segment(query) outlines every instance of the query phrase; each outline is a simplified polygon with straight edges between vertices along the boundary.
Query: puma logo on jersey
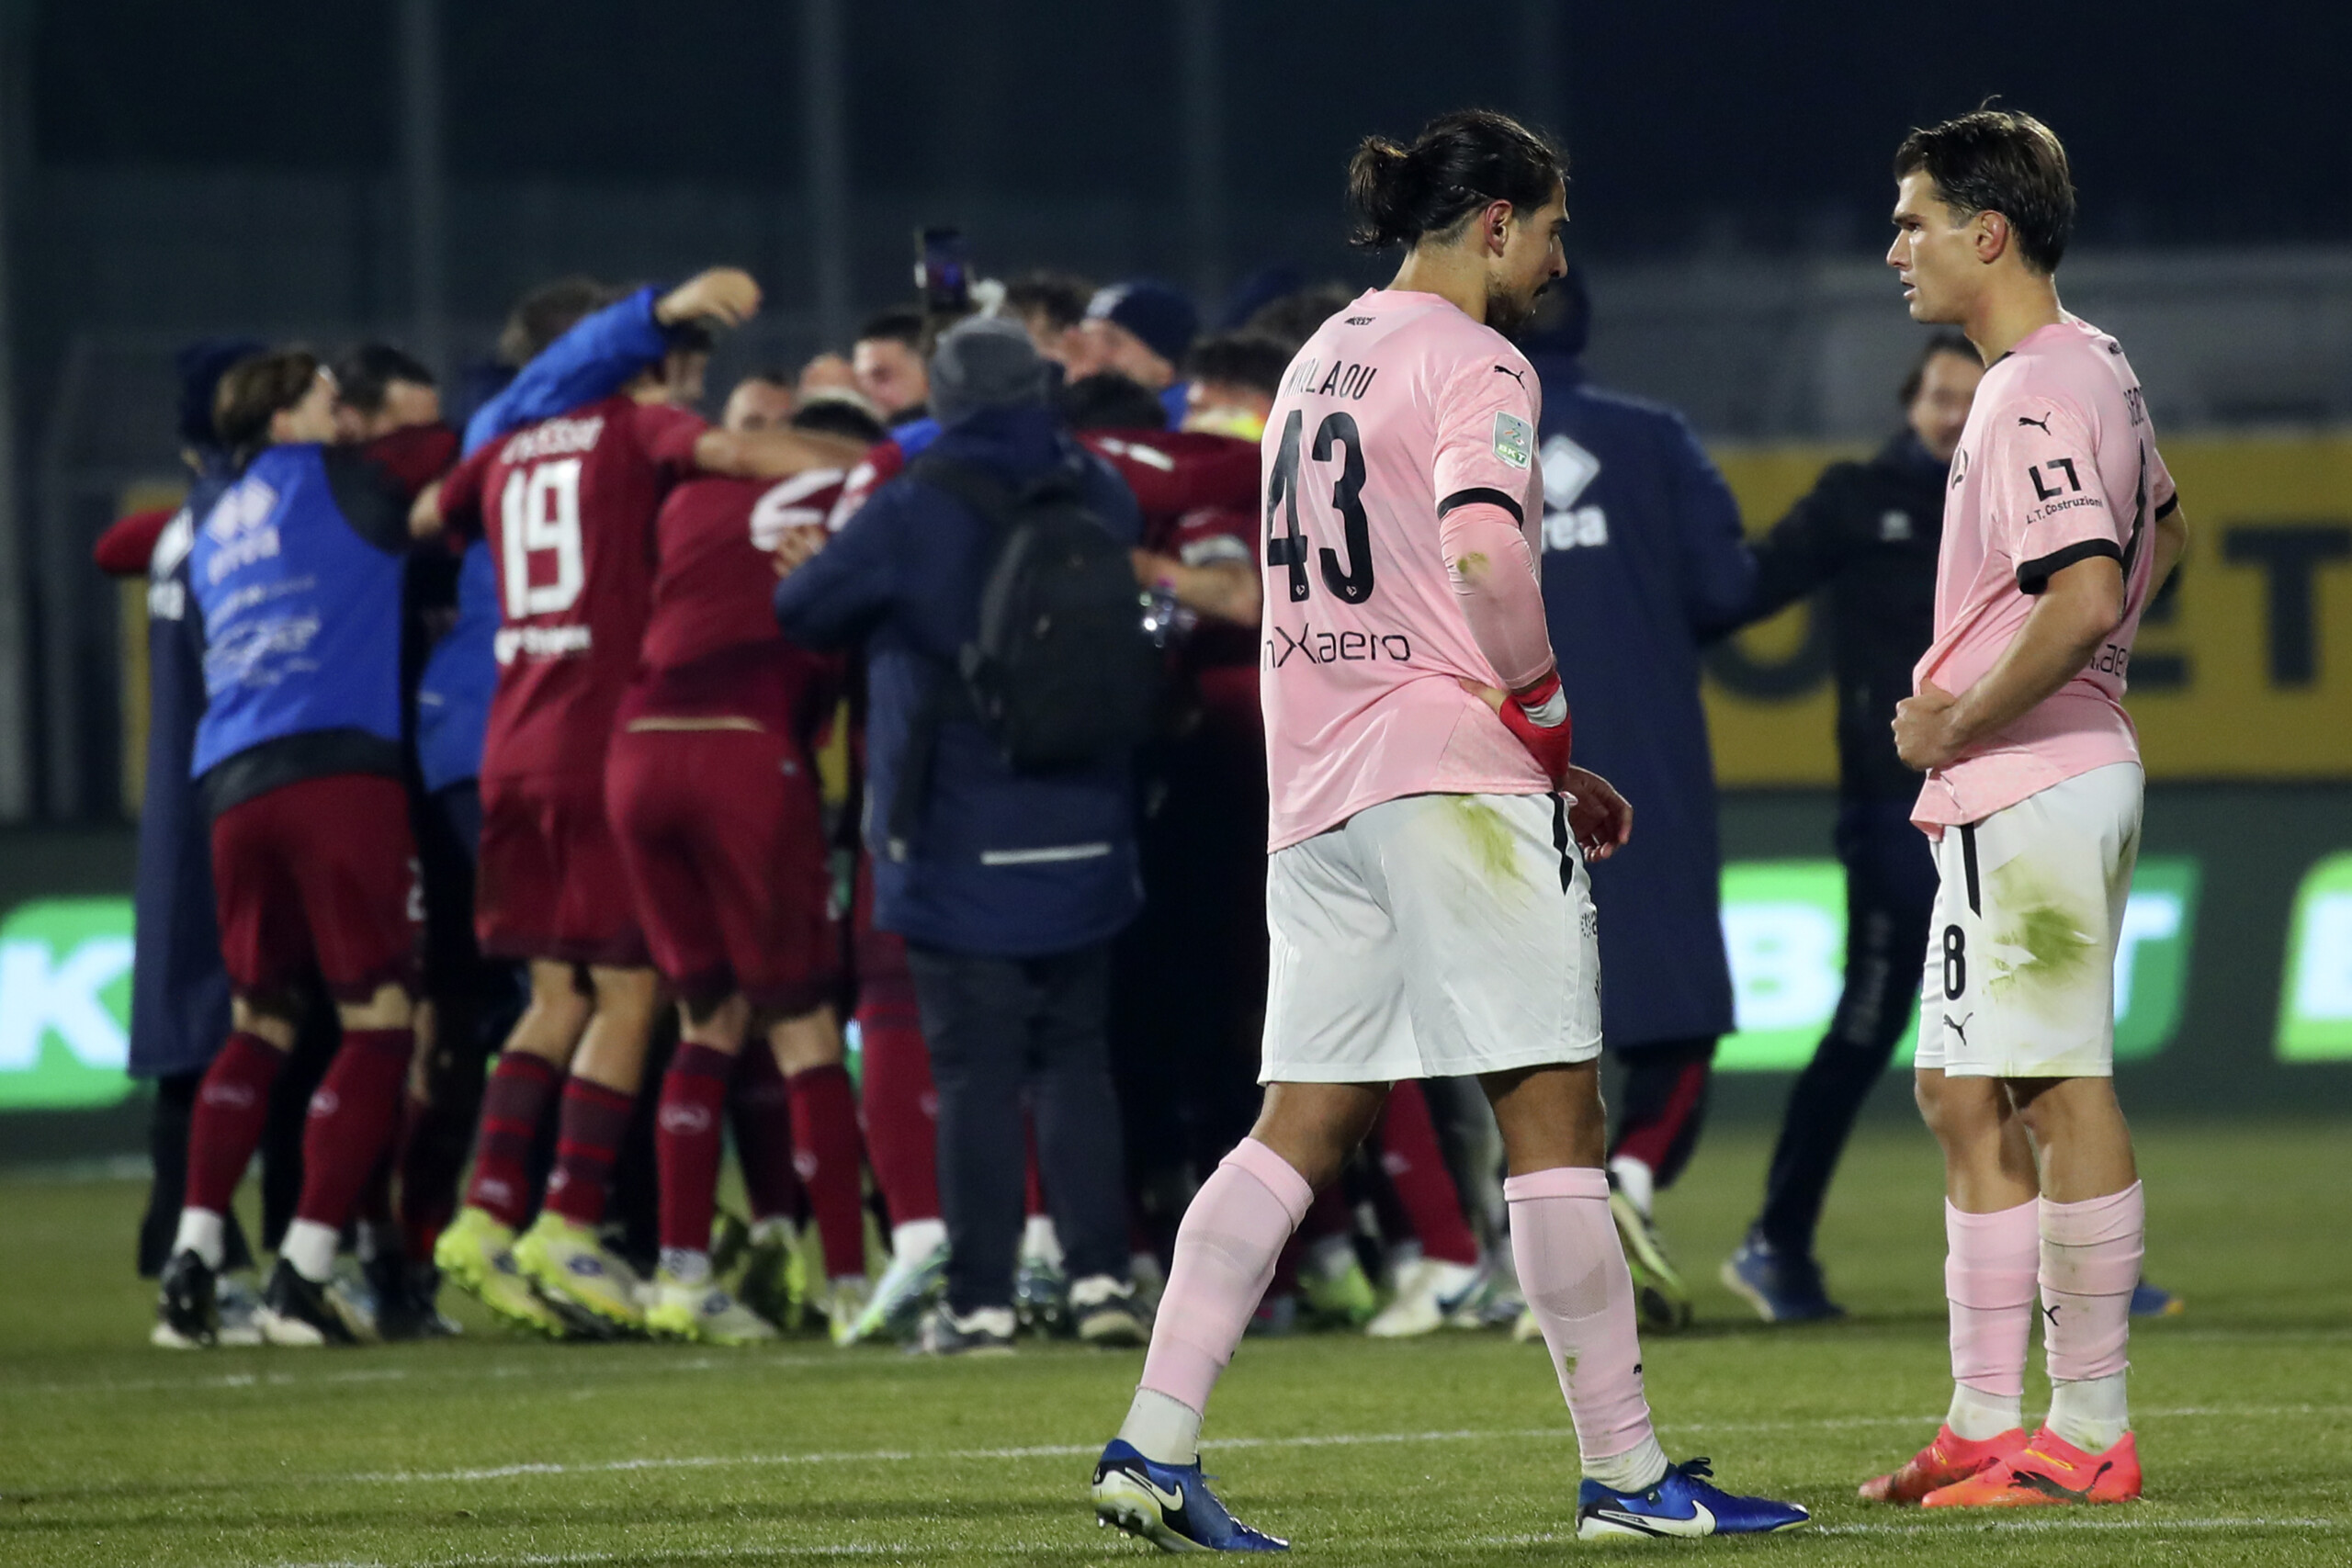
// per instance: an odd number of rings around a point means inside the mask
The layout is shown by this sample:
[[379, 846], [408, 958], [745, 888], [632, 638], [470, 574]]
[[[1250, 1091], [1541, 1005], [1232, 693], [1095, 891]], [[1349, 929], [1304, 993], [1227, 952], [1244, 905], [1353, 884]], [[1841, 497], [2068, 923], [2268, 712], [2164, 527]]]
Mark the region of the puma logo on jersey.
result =
[[1501, 365], [1497, 365], [1492, 367], [1496, 372], [1507, 375], [1524, 387], [1524, 377], [1521, 372]]
[[2051, 434], [2048, 423], [2050, 414], [2046, 413], [2040, 419], [2035, 419], [2025, 416], [2018, 416], [2018, 425], [2022, 426], [2034, 426], [2042, 428], [2046, 435]]

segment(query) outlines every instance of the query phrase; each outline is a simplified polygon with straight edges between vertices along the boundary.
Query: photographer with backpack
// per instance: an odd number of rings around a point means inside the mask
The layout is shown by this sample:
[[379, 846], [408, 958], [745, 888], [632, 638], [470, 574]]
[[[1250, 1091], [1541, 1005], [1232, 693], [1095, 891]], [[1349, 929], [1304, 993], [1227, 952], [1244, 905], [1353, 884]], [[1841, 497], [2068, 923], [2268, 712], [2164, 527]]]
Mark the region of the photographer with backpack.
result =
[[1135, 501], [1114, 472], [1062, 434], [1047, 404], [1046, 367], [1018, 323], [978, 317], [942, 336], [929, 371], [941, 436], [829, 540], [808, 529], [780, 550], [775, 612], [787, 637], [815, 650], [864, 645], [868, 683], [865, 836], [874, 868], [876, 923], [905, 937], [939, 1096], [939, 1171], [950, 1247], [946, 1302], [922, 1324], [920, 1348], [939, 1354], [1011, 1349], [1015, 1251], [1023, 1222], [1024, 1099], [1071, 1287], [1071, 1319], [1081, 1339], [1141, 1345], [1147, 1333], [1128, 1280], [1119, 1123], [1104, 1042], [1111, 941], [1140, 907], [1129, 761], [1149, 727], [1158, 662], [1128, 557], [1142, 531]]

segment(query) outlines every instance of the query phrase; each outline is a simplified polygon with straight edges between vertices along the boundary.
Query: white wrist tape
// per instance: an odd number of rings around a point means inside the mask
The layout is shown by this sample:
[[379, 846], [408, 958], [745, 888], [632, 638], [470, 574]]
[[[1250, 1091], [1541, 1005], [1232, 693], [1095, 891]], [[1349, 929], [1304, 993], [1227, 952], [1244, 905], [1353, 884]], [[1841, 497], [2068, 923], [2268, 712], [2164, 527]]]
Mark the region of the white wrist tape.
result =
[[1567, 719], [1569, 712], [1563, 687], [1555, 684], [1549, 695], [1541, 705], [1531, 707], [1521, 703], [1521, 709], [1531, 722], [1541, 728], [1556, 728]]

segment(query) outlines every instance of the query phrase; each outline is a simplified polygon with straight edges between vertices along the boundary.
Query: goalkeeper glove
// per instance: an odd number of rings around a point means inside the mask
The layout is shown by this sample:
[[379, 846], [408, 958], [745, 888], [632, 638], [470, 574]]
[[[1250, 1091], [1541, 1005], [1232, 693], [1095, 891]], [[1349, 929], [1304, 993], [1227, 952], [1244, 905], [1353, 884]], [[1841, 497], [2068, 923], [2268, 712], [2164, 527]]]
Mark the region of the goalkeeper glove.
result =
[[1543, 768], [1555, 787], [1561, 784], [1570, 762], [1573, 727], [1565, 695], [1555, 669], [1526, 693], [1508, 695], [1498, 710], [1498, 716]]

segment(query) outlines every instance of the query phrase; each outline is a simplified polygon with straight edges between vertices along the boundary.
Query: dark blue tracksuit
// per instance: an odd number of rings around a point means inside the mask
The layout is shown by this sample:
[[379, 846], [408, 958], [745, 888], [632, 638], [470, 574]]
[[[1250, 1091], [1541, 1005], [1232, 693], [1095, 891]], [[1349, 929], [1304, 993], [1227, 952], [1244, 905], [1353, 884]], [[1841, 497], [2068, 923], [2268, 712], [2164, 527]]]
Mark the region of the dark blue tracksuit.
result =
[[[231, 986], [220, 954], [208, 820], [189, 771], [197, 728], [205, 705], [201, 647], [189, 617], [187, 563], [197, 523], [236, 476], [225, 453], [205, 452], [185, 503], [157, 539], [150, 563], [148, 593], [149, 716], [134, 895], [135, 932], [129, 1055], [131, 1076], [155, 1080], [158, 1099], [149, 1132], [154, 1178], [139, 1242], [139, 1271], [152, 1277], [168, 1256], [184, 1194], [189, 1120], [200, 1077], [228, 1035]], [[232, 1213], [228, 1249], [231, 1268], [252, 1267], [251, 1254]], [[271, 1170], [280, 1165], [275, 1145], [268, 1152]]]
[[[873, 860], [876, 925], [905, 936], [939, 1098], [939, 1167], [951, 1247], [947, 1302], [957, 1314], [1011, 1304], [1023, 1189], [1023, 1089], [1026, 1083], [1046, 1193], [1073, 1278], [1127, 1273], [1119, 1116], [1108, 1068], [1105, 1034], [1110, 940], [1134, 917], [1141, 899], [1128, 760], [1050, 776], [1016, 774], [974, 720], [944, 717], [912, 833], [896, 853], [888, 829], [919, 716], [979, 626], [979, 597], [993, 539], [987, 523], [912, 472], [884, 485], [825, 548], [777, 587], [775, 610], [787, 637], [819, 650], [864, 644], [868, 675], [866, 842]], [[942, 431], [929, 450], [1018, 483], [1059, 464], [1077, 466], [1090, 507], [1125, 544], [1141, 537], [1135, 501], [1114, 471], [1060, 434], [1046, 409], [1033, 407], [978, 412]]]
[[1755, 574], [1732, 494], [1680, 417], [1672, 411], [1590, 387], [1576, 359], [1535, 347], [1530, 355], [1543, 379], [1542, 450], [1546, 499], [1543, 582], [1550, 635], [1573, 717], [1575, 761], [1606, 777], [1634, 807], [1635, 829], [1627, 846], [1592, 869], [1601, 963], [1604, 1042], [1632, 1066], [1613, 1149], [1642, 1157], [1664, 1186], [1678, 1171], [1696, 1136], [1715, 1040], [1733, 1027], [1732, 988], [1720, 920], [1721, 858], [1711, 751], [1700, 694], [1700, 645], [1748, 601]]
[[1890, 730], [1894, 706], [1910, 690], [1912, 668], [1932, 638], [1934, 592], [1947, 468], [1906, 430], [1868, 461], [1834, 464], [1756, 547], [1758, 570], [1753, 597], [1737, 618], [1744, 624], [1816, 592], [1815, 614], [1826, 616], [1837, 693], [1840, 790], [1836, 847], [1847, 876], [1848, 931], [1844, 990], [1828, 1031], [1792, 1090], [1757, 1229], [1777, 1251], [1809, 1257], [1826, 1191], [1856, 1116], [1913, 1016], [1938, 876], [1924, 837], [1909, 821], [1919, 777], [1896, 757]]

